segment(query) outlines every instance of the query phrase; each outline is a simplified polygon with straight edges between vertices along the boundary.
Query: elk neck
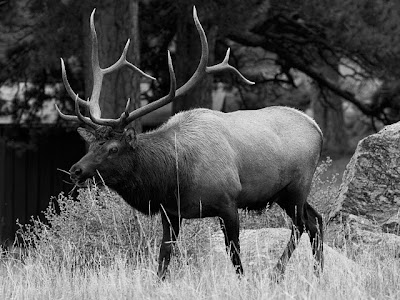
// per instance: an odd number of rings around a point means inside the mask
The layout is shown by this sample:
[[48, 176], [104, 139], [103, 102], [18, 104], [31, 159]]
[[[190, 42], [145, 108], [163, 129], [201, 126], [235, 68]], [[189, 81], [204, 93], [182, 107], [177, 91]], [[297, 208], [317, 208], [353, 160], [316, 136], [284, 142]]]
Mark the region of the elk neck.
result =
[[184, 151], [177, 151], [175, 145], [173, 136], [171, 132], [157, 131], [137, 135], [136, 147], [125, 158], [126, 169], [124, 170], [123, 174], [116, 184], [109, 186], [113, 189], [129, 204], [136, 209], [145, 214], [156, 214], [160, 209], [160, 204], [171, 207], [177, 202], [177, 197], [178, 193], [182, 196], [188, 185], [190, 178], [187, 174], [190, 174], [187, 155]]

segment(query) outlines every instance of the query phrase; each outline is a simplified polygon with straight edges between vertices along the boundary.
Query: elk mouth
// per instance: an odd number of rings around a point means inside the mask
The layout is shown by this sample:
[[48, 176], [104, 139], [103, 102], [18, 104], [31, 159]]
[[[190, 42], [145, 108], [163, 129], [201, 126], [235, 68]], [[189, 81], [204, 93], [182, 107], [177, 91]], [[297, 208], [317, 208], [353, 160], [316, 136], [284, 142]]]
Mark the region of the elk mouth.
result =
[[78, 187], [80, 188], [87, 187], [88, 185], [88, 180], [89, 180], [88, 178], [84, 179], [83, 178], [79, 179], [81, 178], [77, 178], [74, 176], [70, 176], [70, 178], [73, 184]]
[[74, 185], [80, 188], [89, 186], [88, 185], [88, 182], [89, 178], [85, 176], [86, 177], [80, 176], [78, 176], [74, 174], [70, 174], [70, 179]]
[[79, 188], [86, 188], [90, 186], [90, 185], [99, 186], [105, 185], [104, 182], [101, 177], [97, 176], [81, 178], [76, 178], [75, 176], [71, 176], [70, 178], [74, 185], [78, 187]]
[[80, 188], [84, 188], [88, 187], [89, 183], [88, 184], [89, 179], [85, 179], [87, 180], [79, 180], [74, 182], [75, 185]]

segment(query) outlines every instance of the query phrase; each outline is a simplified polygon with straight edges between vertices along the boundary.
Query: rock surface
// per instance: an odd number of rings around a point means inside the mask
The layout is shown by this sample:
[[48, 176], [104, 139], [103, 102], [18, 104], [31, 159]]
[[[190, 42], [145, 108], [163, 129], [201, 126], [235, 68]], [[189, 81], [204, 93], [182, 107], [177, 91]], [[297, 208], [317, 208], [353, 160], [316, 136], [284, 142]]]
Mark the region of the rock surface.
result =
[[331, 218], [340, 212], [348, 214], [360, 215], [374, 221], [384, 229], [395, 234], [399, 232], [400, 189], [400, 122], [386, 127], [378, 133], [369, 136], [360, 141], [354, 154], [346, 168], [338, 197], [338, 205], [331, 215]]
[[[250, 273], [256, 270], [261, 270], [264, 272], [271, 272], [285, 248], [290, 236], [290, 230], [285, 228], [264, 228], [262, 229], [251, 229], [241, 230], [240, 235], [241, 257], [245, 273]], [[291, 274], [293, 270], [299, 270], [305, 274], [313, 274], [314, 259], [313, 258], [309, 238], [307, 234], [303, 234], [295, 251], [287, 267], [286, 274]], [[357, 264], [343, 254], [325, 244], [324, 247], [325, 265], [324, 269], [329, 271], [328, 273], [336, 276], [336, 272], [343, 273], [347, 273], [362, 272], [362, 267]], [[214, 234], [211, 238], [210, 249], [208, 253], [211, 257], [219, 256], [230, 266], [231, 264], [225, 250], [224, 241], [222, 231]]]
[[348, 256], [352, 257], [358, 254], [365, 252], [371, 253], [371, 249], [374, 253], [378, 253], [377, 257], [381, 255], [384, 257], [400, 257], [400, 236], [393, 234], [384, 232], [381, 227], [374, 222], [363, 217], [349, 214], [341, 218], [340, 222], [333, 223], [327, 228], [326, 233], [330, 240], [326, 239], [328, 243], [338, 248], [351, 250]]

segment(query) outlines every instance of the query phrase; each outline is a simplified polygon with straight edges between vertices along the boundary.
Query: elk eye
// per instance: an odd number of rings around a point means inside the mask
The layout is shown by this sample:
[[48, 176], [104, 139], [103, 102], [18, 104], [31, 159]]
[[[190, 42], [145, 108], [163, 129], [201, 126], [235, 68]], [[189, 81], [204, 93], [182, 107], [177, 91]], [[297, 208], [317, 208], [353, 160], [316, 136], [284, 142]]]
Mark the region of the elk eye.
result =
[[118, 152], [118, 148], [117, 147], [113, 147], [109, 149], [109, 154], [114, 154]]

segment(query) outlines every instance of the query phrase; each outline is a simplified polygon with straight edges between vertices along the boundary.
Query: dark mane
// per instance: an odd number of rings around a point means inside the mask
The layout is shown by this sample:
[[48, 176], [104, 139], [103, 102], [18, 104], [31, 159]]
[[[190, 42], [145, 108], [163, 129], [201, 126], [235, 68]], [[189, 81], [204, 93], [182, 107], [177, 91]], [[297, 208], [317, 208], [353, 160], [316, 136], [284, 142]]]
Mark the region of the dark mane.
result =
[[[132, 152], [124, 157], [124, 169], [121, 173], [121, 180], [114, 186], [109, 186], [123, 197], [126, 202], [136, 209], [145, 214], [156, 214], [160, 209], [160, 204], [165, 203], [177, 203], [178, 192], [181, 196], [190, 185], [189, 181], [190, 167], [187, 163], [184, 153], [178, 153], [178, 171], [179, 177], [177, 175], [177, 164], [175, 147], [173, 141], [169, 138], [165, 132], [154, 131], [156, 132], [141, 134], [137, 136], [137, 143]], [[178, 189], [178, 178], [179, 178], [179, 192]]]
[[104, 140], [121, 139], [123, 136], [123, 134], [124, 133], [115, 131], [112, 127], [108, 126], [101, 126], [95, 130], [94, 133], [96, 140]]

